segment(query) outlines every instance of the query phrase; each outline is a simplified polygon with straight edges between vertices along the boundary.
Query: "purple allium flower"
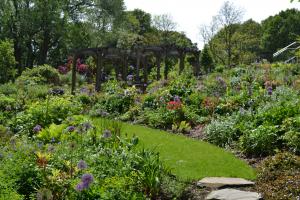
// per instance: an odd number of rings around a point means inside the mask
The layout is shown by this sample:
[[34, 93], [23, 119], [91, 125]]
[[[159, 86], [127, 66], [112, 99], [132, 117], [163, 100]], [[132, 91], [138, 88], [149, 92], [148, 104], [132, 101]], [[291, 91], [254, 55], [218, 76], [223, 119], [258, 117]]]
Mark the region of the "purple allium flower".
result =
[[179, 96], [177, 95], [174, 96], [174, 101], [176, 102], [180, 102], [181, 101]]
[[82, 182], [86, 188], [94, 181], [93, 175], [88, 173], [87, 174], [83, 174], [83, 175], [81, 179]]
[[82, 125], [84, 131], [88, 131], [89, 129], [93, 128], [92, 124], [88, 122], [84, 122]]
[[133, 79], [133, 75], [128, 75], [127, 78], [128, 81], [132, 81]]
[[85, 161], [84, 160], [80, 160], [78, 164], [77, 163], [77, 168], [81, 170], [88, 168], [87, 167], [87, 165]]
[[75, 130], [75, 126], [69, 126], [69, 128], [68, 126], [66, 130], [69, 132], [73, 132]]
[[80, 192], [85, 189], [84, 184], [81, 182], [77, 184], [75, 189], [79, 192]]
[[267, 91], [268, 95], [272, 95], [273, 91], [272, 87], [271, 86], [267, 88]]
[[37, 125], [33, 128], [33, 132], [37, 133], [41, 131], [42, 128], [41, 125]]
[[103, 132], [103, 136], [101, 137], [106, 138], [110, 138], [112, 135], [110, 130], [104, 130]]

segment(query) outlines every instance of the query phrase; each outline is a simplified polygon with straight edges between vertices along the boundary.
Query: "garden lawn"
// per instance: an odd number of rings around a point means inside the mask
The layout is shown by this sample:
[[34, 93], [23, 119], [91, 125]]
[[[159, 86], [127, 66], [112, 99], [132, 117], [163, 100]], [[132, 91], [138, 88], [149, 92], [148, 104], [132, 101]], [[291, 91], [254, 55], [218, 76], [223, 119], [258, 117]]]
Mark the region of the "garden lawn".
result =
[[[196, 180], [205, 177], [236, 177], [250, 179], [255, 179], [255, 173], [253, 169], [243, 161], [238, 159], [231, 153], [208, 143], [193, 139], [180, 135], [171, 134], [165, 131], [153, 129], [138, 125], [133, 125], [125, 123], [122, 123], [122, 132], [123, 136], [128, 135], [129, 137], [135, 135], [139, 138], [139, 146], [145, 148], [154, 150], [160, 153], [161, 160], [169, 167], [171, 168], [172, 172], [180, 178]], [[95, 125], [100, 124], [103, 119], [95, 119]]]

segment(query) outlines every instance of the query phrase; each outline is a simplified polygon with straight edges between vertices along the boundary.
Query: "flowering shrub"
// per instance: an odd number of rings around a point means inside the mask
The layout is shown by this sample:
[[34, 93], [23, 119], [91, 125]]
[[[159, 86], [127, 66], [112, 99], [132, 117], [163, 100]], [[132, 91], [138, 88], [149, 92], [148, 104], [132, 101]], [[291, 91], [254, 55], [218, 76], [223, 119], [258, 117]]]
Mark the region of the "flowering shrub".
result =
[[180, 101], [171, 101], [167, 103], [167, 109], [170, 110], [176, 110], [174, 111], [181, 109], [182, 105]]
[[38, 124], [44, 127], [49, 125], [52, 123], [59, 124], [71, 114], [79, 114], [81, 110], [81, 105], [76, 102], [72, 102], [72, 97], [63, 96], [57, 97], [59, 96], [52, 96], [54, 97], [49, 97], [45, 100], [41, 100], [36, 102], [31, 103], [25, 111], [18, 113], [15, 119], [11, 121], [11, 126], [14, 132], [18, 132], [30, 134], [34, 134], [33, 128]]
[[88, 65], [81, 63], [81, 61], [82, 60], [78, 59], [77, 58], [76, 69], [80, 74], [86, 74], [88, 70]]
[[[139, 199], [155, 199], [161, 195], [162, 189], [168, 187], [168, 185], [162, 185], [164, 177], [168, 177], [169, 174], [160, 161], [158, 154], [151, 151], [134, 148], [137, 144], [137, 138], [128, 139], [117, 137], [120, 128], [116, 123], [106, 124], [103, 123], [97, 132], [88, 130], [95, 125], [79, 120], [66, 120], [70, 123], [78, 124], [73, 132], [69, 133], [70, 127], [69, 123], [60, 125], [67, 128], [61, 129], [65, 139], [58, 138], [48, 141], [41, 142], [37, 140], [29, 140], [25, 137], [19, 138], [15, 138], [12, 144], [1, 151], [2, 155], [0, 159], [0, 186], [5, 180], [9, 180], [9, 184], [5, 191], [10, 191], [13, 196], [22, 195], [26, 198], [33, 196], [56, 199], [117, 199], [124, 200], [131, 199], [135, 197]], [[0, 197], [4, 194], [4, 189], [0, 187]], [[99, 130], [104, 130], [105, 137], [102, 137], [102, 132]], [[80, 128], [82, 132], [77, 132]], [[47, 127], [40, 132], [42, 133]], [[105, 128], [110, 127], [110, 130]]]

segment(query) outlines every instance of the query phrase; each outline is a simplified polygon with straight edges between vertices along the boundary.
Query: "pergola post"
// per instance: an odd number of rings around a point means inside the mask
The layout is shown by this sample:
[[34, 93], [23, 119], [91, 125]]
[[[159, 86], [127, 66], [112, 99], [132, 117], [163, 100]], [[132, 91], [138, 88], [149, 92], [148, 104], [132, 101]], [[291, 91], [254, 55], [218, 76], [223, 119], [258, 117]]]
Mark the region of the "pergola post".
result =
[[123, 81], [127, 81], [126, 80], [128, 73], [128, 64], [127, 57], [125, 54], [122, 58], [122, 62], [123, 60], [122, 65], [123, 65], [122, 70], [122, 77]]
[[76, 53], [75, 53], [73, 58], [72, 69], [72, 79], [71, 94], [74, 95], [75, 95], [76, 83], [76, 73], [77, 57], [78, 57]]
[[101, 89], [102, 73], [103, 65], [102, 67], [103, 63], [103, 56], [101, 51], [98, 51], [97, 54], [97, 62], [96, 77], [96, 82], [95, 89], [98, 93]]
[[140, 73], [139, 73], [141, 61], [141, 53], [139, 49], [137, 51], [137, 56], [136, 71], [136, 79], [135, 77], [136, 82], [138, 82], [139, 84], [140, 80]]
[[143, 66], [143, 72], [144, 80], [144, 84], [148, 84], [148, 68], [147, 57], [145, 56], [144, 55], [142, 60]]
[[179, 74], [181, 74], [184, 69], [185, 65], [184, 67], [185, 53], [182, 51], [180, 51], [179, 56]]
[[200, 51], [198, 51], [194, 53], [195, 59], [195, 76], [199, 76], [200, 70]]
[[165, 52], [165, 56], [164, 60], [165, 62], [164, 75], [164, 79], [167, 80], [168, 76], [169, 67], [168, 64], [168, 58], [166, 50]]
[[161, 70], [160, 72], [161, 64], [161, 55], [160, 57], [159, 52], [156, 56], [156, 62], [157, 72], [156, 79], [159, 80], [160, 80], [160, 76]]

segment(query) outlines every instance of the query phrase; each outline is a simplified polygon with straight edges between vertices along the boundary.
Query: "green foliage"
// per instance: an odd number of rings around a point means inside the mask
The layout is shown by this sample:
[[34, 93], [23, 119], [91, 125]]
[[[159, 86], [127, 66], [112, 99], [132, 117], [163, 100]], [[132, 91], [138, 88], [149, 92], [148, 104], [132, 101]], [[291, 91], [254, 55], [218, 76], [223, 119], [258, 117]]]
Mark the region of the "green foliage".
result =
[[176, 123], [172, 125], [172, 131], [176, 133], [189, 133], [191, 129], [191, 126], [186, 121], [182, 121], [178, 124], [176, 124]]
[[65, 130], [68, 127], [64, 124], [56, 125], [57, 124], [52, 124], [47, 128], [42, 129], [39, 133], [38, 132], [37, 138], [45, 142], [51, 142], [51, 140], [58, 141], [60, 141], [63, 133], [67, 133], [69, 131]]
[[200, 62], [201, 66], [203, 66], [205, 70], [206, 73], [211, 72], [213, 68], [213, 59], [209, 51], [209, 49], [208, 45], [205, 45], [201, 53], [201, 57]]
[[14, 55], [13, 43], [10, 41], [1, 41], [0, 39], [0, 59], [1, 57], [0, 64], [0, 84], [2, 84], [9, 81], [9, 80], [13, 80], [15, 78], [16, 72], [15, 67], [16, 63]]
[[235, 139], [236, 141], [237, 135], [236, 130], [234, 126], [235, 125], [234, 121], [230, 120], [218, 119], [220, 120], [214, 120], [205, 128], [206, 138], [208, 141], [219, 146], [226, 147], [224, 146], [230, 145], [232, 144]]
[[278, 50], [286, 46], [292, 42], [294, 42], [300, 33], [300, 31], [298, 27], [300, 26], [299, 22], [300, 20], [300, 11], [296, 9], [287, 9], [274, 16], [271, 16], [262, 22], [262, 27], [263, 31], [262, 42], [263, 49], [267, 54], [269, 60], [272, 60], [272, 54]]
[[31, 103], [26, 110], [17, 114], [16, 118], [11, 122], [14, 132], [32, 134], [33, 132], [33, 128], [37, 125], [41, 125], [42, 127], [46, 127], [52, 123], [59, 124], [70, 115], [77, 114], [81, 111], [81, 105], [76, 102], [72, 102], [72, 97], [65, 96], [63, 97], [52, 96], [48, 96], [45, 100]]
[[31, 69], [27, 68], [17, 80], [17, 84], [21, 85], [26, 85], [45, 84], [51, 84], [56, 85], [60, 83], [59, 75], [58, 71], [54, 68], [48, 65], [45, 65], [41, 66], [37, 66]]
[[257, 190], [263, 194], [265, 199], [275, 200], [276, 199], [281, 199], [286, 200], [300, 197], [299, 181], [300, 179], [300, 160], [299, 156], [294, 155], [290, 153], [279, 153], [274, 156], [268, 158], [259, 166], [258, 171]]
[[240, 139], [240, 143], [241, 147], [245, 154], [250, 155], [261, 156], [273, 154], [278, 147], [278, 143], [280, 138], [278, 136], [278, 127], [274, 126], [262, 125], [250, 131], [249, 131], [243, 135]]
[[10, 95], [17, 94], [17, 90], [18, 90], [16, 85], [12, 83], [8, 83], [4, 84], [1, 84], [0, 87], [0, 93], [4, 94], [5, 95]]
[[10, 179], [10, 181], [4, 179], [3, 171], [1, 169], [0, 174], [0, 200], [22, 200], [23, 198], [22, 196], [18, 194], [18, 193], [13, 187], [13, 186]]
[[[2, 152], [0, 178], [1, 182], [8, 178], [11, 183], [10, 187], [2, 188], [0, 184], [0, 191], [13, 193], [15, 189], [15, 195], [23, 195], [27, 198], [35, 196], [47, 196], [56, 199], [77, 199], [81, 198], [88, 199], [93, 199], [97, 198], [106, 199], [144, 199], [149, 198], [154, 199], [159, 196], [162, 191], [162, 180], [171, 175], [163, 165], [157, 153], [147, 150], [134, 148], [138, 141], [136, 137], [130, 139], [124, 138], [120, 139], [121, 131], [120, 123], [114, 122], [103, 122], [97, 130], [91, 129], [86, 129], [79, 133], [80, 124], [86, 124], [80, 116], [74, 116], [75, 118], [72, 123], [76, 126], [76, 130], [73, 135], [62, 131], [68, 124], [56, 125], [52, 125], [39, 133], [41, 137], [57, 134], [64, 134], [64, 138], [55, 137], [58, 140], [52, 141], [44, 140], [45, 144], [34, 140], [29, 140], [25, 137], [19, 138], [14, 138], [13, 142]], [[88, 187], [81, 191], [75, 190], [82, 176], [87, 173], [92, 174], [93, 180]], [[111, 131], [111, 135], [103, 135], [102, 130]], [[167, 185], [163, 185], [166, 191], [171, 191]], [[79, 164], [83, 159], [84, 165]], [[27, 165], [27, 169], [23, 168]]]

